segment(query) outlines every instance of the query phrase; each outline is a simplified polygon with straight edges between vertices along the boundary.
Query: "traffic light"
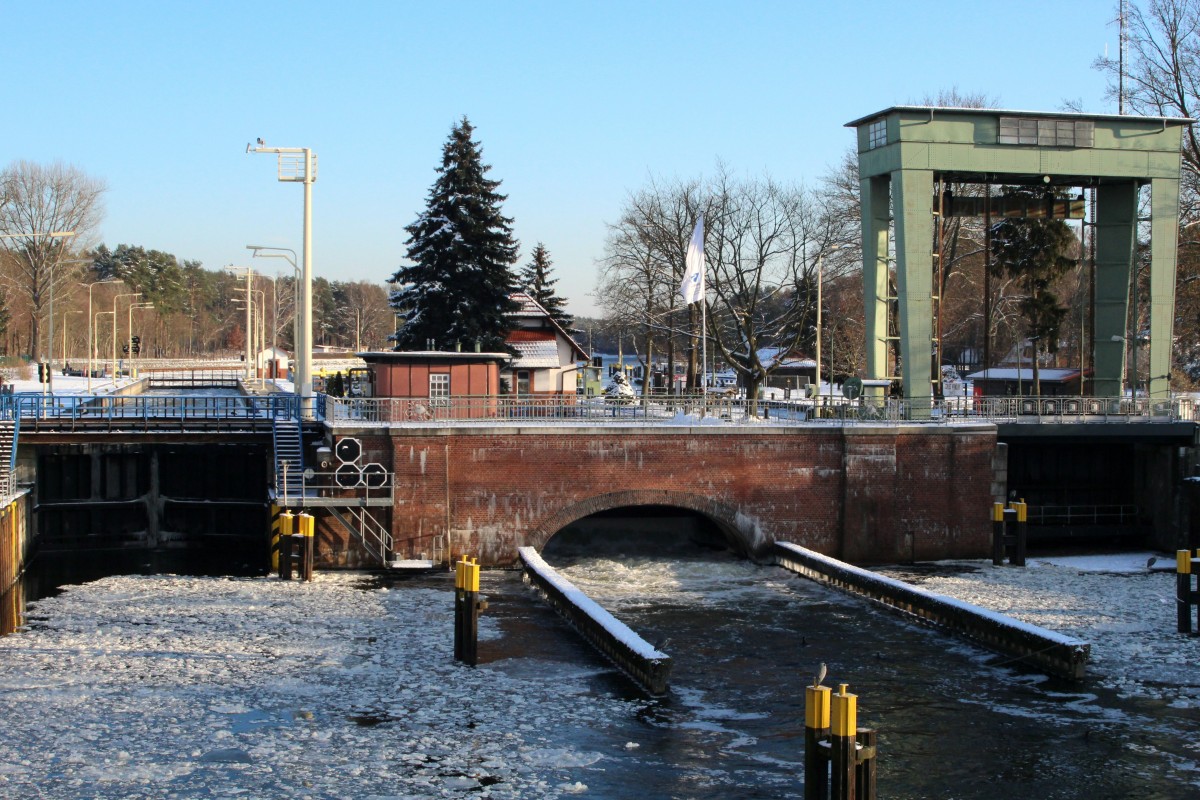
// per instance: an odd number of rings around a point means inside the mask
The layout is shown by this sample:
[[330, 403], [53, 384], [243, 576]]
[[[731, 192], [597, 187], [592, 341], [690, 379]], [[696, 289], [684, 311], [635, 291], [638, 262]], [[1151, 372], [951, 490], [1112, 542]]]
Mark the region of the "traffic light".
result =
[[129, 344], [123, 344], [122, 346], [122, 350], [123, 354], [128, 355], [130, 351], [130, 347]]
[[45, 367], [46, 365], [42, 362], [38, 362], [37, 366], [38, 370], [38, 383], [46, 383], [46, 372]]
[[132, 347], [132, 353], [137, 356], [140, 352], [140, 337], [135, 335], [131, 337]]

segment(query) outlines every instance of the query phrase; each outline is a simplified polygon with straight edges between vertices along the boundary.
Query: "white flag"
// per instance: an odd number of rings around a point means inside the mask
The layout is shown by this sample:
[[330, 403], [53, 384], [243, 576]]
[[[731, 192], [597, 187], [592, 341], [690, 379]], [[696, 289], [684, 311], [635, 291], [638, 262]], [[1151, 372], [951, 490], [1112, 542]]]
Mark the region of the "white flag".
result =
[[705, 293], [704, 242], [703, 214], [696, 223], [686, 254], [686, 269], [680, 288], [680, 294], [686, 306], [704, 299]]

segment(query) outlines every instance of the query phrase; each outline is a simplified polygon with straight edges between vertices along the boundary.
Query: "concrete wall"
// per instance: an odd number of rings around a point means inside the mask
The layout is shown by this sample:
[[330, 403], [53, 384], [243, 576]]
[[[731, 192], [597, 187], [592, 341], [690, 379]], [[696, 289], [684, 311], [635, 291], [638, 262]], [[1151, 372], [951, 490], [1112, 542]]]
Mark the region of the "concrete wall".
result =
[[444, 558], [445, 552], [477, 554], [485, 565], [515, 564], [519, 546], [540, 547], [567, 524], [603, 510], [638, 505], [664, 505], [703, 513], [716, 522], [734, 548], [762, 557], [774, 540], [790, 541], [854, 563], [876, 563], [958, 557], [985, 557], [989, 550], [995, 428], [989, 425], [912, 425], [747, 429], [714, 427], [442, 428], [336, 430], [335, 438], [352, 435], [362, 440], [366, 457], [393, 467], [397, 483], [392, 517], [398, 557]]

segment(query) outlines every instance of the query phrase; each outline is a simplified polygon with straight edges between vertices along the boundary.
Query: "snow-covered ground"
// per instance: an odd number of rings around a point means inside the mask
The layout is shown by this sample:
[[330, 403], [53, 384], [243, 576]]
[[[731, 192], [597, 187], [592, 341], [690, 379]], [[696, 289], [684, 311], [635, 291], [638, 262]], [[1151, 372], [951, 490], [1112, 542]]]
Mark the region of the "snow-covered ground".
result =
[[[0, 797], [107, 798], [429, 798], [454, 796], [558, 798], [589, 794], [588, 783], [607, 781], [652, 754], [622, 734], [649, 706], [596, 685], [596, 664], [564, 653], [551, 681], [521, 648], [472, 670], [452, 662], [452, 592], [421, 582], [382, 587], [355, 573], [321, 573], [312, 585], [267, 578], [243, 579], [121, 575], [74, 587], [32, 605], [28, 630], [0, 640]], [[974, 561], [881, 570], [937, 591], [1091, 642], [1090, 679], [1130, 697], [1168, 704], [1190, 715], [1200, 706], [1200, 638], [1175, 634], [1174, 574], [1146, 568], [1149, 552], [1106, 557], [1033, 558], [1025, 569]], [[499, 648], [508, 635], [492, 613], [481, 616], [481, 636]]]
[[[1179, 708], [1200, 708], [1200, 637], [1177, 634], [1174, 555], [1137, 552], [1120, 554], [1029, 558], [1027, 567], [993, 566], [990, 561], [940, 562], [927, 575], [902, 567], [879, 570], [934, 592], [957, 598], [1090, 643], [1092, 656], [1086, 673], [1105, 687], [1127, 696], [1158, 700]], [[1151, 558], [1157, 559], [1152, 567], [1146, 566]]]
[[[565, 669], [552, 686], [534, 685], [487, 665], [472, 670], [452, 660], [452, 592], [413, 587], [390, 590], [366, 585], [363, 575], [326, 572], [311, 584], [276, 580], [143, 576], [112, 577], [76, 587], [34, 604], [30, 630], [0, 640], [0, 713], [5, 721], [0, 743], [0, 797], [139, 798], [200, 797], [429, 798], [479, 792], [476, 796], [514, 798], [559, 797], [587, 790], [577, 770], [604, 757], [556, 742], [555, 728], [599, 728], [613, 715], [627, 715], [630, 702], [610, 697], [588, 697], [587, 671]], [[495, 635], [494, 621], [481, 617], [482, 636]]]

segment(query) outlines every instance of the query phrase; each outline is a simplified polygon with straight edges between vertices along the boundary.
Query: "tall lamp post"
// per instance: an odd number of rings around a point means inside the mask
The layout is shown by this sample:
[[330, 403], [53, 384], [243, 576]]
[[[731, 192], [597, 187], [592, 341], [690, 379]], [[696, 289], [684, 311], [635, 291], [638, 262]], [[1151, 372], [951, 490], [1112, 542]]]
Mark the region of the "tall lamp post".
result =
[[93, 343], [94, 333], [92, 307], [92, 290], [98, 285], [123, 283], [123, 281], [117, 280], [107, 280], [93, 283], [89, 285], [88, 292], [88, 337], [87, 360], [87, 391], [90, 395], [92, 391], [92, 374], [94, 370], [93, 362], [95, 357], [95, 351]]
[[296, 344], [296, 389], [300, 398], [301, 414], [302, 418], [313, 418], [312, 361], [312, 327], [311, 322], [312, 294], [311, 290], [312, 272], [311, 206], [312, 186], [317, 176], [317, 158], [310, 148], [291, 148], [267, 147], [260, 138], [256, 144], [247, 144], [246, 153], [277, 153], [277, 179], [282, 182], [302, 182], [304, 186], [303, 263], [301, 277], [301, 307], [303, 311], [302, 325], [298, 326], [299, 334]]
[[115, 295], [113, 299], [113, 308], [112, 347], [111, 351], [112, 357], [112, 371], [114, 386], [115, 389], [117, 378], [117, 349], [118, 329], [117, 318], [117, 305], [119, 300], [126, 297], [133, 298], [141, 297], [142, 293], [136, 292], [134, 293], [124, 293]]
[[[816, 360], [815, 379], [816, 384], [814, 394], [817, 400], [817, 405], [819, 406], [821, 388], [822, 332], [822, 310], [823, 298], [822, 294], [823, 278], [823, 263], [825, 251], [823, 248], [818, 254], [817, 265], [817, 299], [816, 322], [815, 359]], [[840, 245], [831, 245], [830, 250], [840, 250]], [[832, 404], [832, 383], [830, 389], [830, 400]], [[833, 370], [831, 362], [830, 369], [831, 379]]]
[[[297, 283], [297, 290], [301, 276], [301, 272], [296, 262], [296, 252], [289, 248], [254, 245], [247, 245], [246, 249], [251, 250], [253, 258], [281, 258], [287, 261], [296, 273]], [[293, 343], [297, 356], [297, 365], [299, 361], [299, 345], [301, 326], [311, 331], [311, 326], [302, 322], [301, 309], [297, 308], [293, 317]], [[275, 333], [278, 329], [277, 322], [277, 297], [274, 293], [275, 280], [272, 276], [273, 288], [273, 306], [276, 310], [275, 319], [275, 327], [273, 333], [273, 348], [276, 344]], [[286, 253], [291, 253], [290, 258]]]
[[[152, 302], [145, 302], [143, 303], [130, 303], [128, 311], [128, 318], [127, 322], [128, 328], [128, 352], [132, 363], [134, 354], [133, 349], [132, 318], [132, 312], [136, 309], [140, 310], [151, 309], [155, 307]], [[136, 373], [133, 378], [137, 378]]]
[[[49, 323], [48, 340], [49, 362], [53, 362], [53, 344], [54, 334], [53, 311], [54, 283], [54, 271], [59, 259], [55, 258], [55, 263], [49, 267]], [[70, 238], [76, 235], [76, 231], [51, 231], [47, 232], [35, 232], [0, 234], [0, 239], [47, 238]], [[47, 388], [52, 391], [51, 377], [52, 373], [52, 368], [46, 382]], [[39, 343], [35, 342], [34, 348], [40, 347]]]

